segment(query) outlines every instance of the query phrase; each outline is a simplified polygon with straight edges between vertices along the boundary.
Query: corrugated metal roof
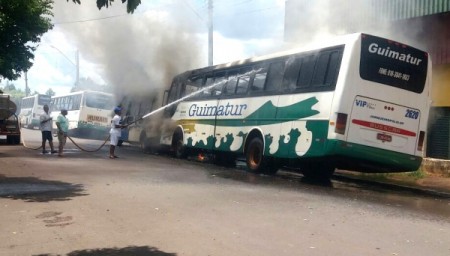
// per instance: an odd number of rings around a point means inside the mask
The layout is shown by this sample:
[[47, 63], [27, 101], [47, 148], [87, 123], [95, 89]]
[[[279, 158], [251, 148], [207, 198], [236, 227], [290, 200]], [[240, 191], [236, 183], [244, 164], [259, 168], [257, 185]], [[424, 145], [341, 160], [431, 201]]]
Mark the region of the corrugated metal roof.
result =
[[435, 14], [442, 13], [450, 11], [450, 0], [371, 0], [372, 10], [373, 14], [381, 18], [392, 20], [405, 19]]

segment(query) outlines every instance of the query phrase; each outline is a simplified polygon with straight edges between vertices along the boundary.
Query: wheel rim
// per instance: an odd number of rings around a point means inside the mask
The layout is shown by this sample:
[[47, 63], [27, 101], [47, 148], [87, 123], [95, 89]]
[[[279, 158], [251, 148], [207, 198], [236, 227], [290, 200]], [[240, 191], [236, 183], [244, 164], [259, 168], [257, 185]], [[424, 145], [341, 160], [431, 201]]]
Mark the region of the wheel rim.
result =
[[249, 164], [252, 169], [257, 169], [261, 163], [262, 158], [262, 154], [261, 149], [259, 146], [260, 145], [253, 144], [250, 150], [249, 160]]

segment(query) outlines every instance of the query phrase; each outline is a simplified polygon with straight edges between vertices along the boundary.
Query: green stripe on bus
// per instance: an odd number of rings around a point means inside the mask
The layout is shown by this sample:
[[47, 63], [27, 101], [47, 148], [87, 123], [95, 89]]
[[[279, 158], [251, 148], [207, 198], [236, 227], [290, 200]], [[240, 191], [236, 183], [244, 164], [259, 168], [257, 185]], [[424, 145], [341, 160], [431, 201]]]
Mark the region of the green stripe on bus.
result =
[[[272, 101], [268, 101], [263, 105], [245, 118], [235, 119], [217, 119], [217, 126], [235, 127], [250, 126], [275, 124], [293, 121], [313, 116], [319, 113], [319, 111], [311, 109], [318, 101], [316, 97], [312, 97], [307, 99], [285, 107], [276, 107]], [[216, 123], [216, 119], [199, 119], [194, 121], [198, 124], [213, 125]]]

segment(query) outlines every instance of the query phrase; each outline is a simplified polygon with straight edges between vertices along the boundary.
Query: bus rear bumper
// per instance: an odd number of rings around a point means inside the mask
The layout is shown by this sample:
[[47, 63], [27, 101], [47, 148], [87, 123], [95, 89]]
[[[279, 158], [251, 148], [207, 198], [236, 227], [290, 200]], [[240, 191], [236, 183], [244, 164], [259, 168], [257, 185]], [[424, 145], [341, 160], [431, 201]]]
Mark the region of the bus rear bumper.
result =
[[337, 140], [332, 140], [328, 142], [327, 152], [332, 156], [337, 168], [362, 172], [378, 173], [395, 172], [406, 172], [418, 170], [422, 161], [422, 157], [386, 150], [376, 148]]

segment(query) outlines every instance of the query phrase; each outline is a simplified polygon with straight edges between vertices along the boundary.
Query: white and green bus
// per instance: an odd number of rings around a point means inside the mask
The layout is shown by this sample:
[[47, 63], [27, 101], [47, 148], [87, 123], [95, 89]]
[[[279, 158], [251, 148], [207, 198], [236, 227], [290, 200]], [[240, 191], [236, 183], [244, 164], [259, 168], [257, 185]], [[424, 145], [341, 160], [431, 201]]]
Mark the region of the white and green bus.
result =
[[[74, 136], [78, 136], [92, 138], [104, 138], [109, 135], [109, 130], [115, 104], [115, 100], [112, 94], [95, 91], [79, 91], [63, 95], [53, 96], [51, 99], [51, 117], [55, 120], [63, 108], [68, 111], [67, 117], [69, 121], [69, 135]], [[54, 129], [56, 125], [54, 121]]]
[[336, 38], [330, 42], [305, 49], [285, 52], [189, 71], [175, 77], [167, 96], [165, 114], [172, 121], [172, 125], [164, 125], [161, 143], [173, 147], [178, 156], [183, 156], [188, 152], [202, 150], [214, 152], [217, 157], [229, 161], [238, 155], [244, 155], [249, 170], [256, 172], [275, 173], [282, 164], [297, 167], [307, 176], [329, 177], [336, 168], [365, 172], [400, 172], [417, 170], [422, 161], [430, 105], [431, 61], [426, 52], [395, 41], [361, 33]]
[[51, 96], [43, 94], [37, 94], [22, 98], [19, 115], [20, 125], [23, 127], [31, 129], [38, 129], [40, 126], [40, 115], [44, 113], [43, 106], [46, 105], [50, 105]]

